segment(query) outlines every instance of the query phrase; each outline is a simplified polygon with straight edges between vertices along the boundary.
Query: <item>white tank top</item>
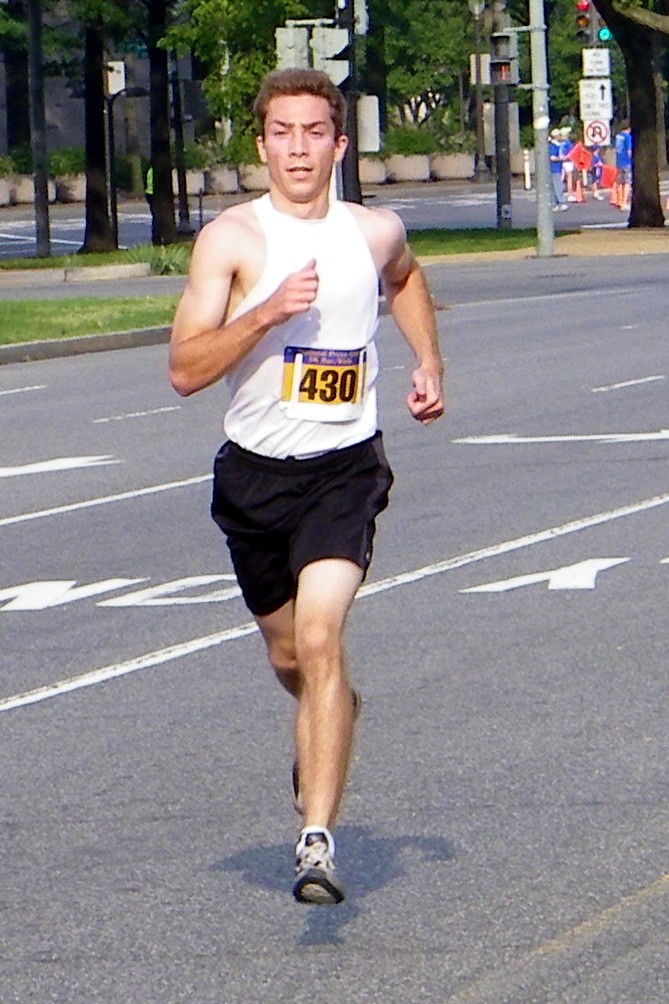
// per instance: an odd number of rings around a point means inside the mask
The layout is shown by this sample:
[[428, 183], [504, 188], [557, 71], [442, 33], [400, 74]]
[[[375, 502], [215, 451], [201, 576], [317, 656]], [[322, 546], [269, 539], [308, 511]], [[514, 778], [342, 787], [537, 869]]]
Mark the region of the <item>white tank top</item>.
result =
[[378, 276], [370, 249], [350, 209], [343, 202], [333, 201], [324, 219], [302, 220], [275, 210], [268, 193], [252, 203], [266, 240], [266, 260], [260, 279], [231, 316], [232, 320], [268, 298], [288, 275], [301, 269], [314, 258], [319, 279], [317, 297], [311, 309], [270, 330], [253, 349], [226, 377], [232, 400], [224, 420], [225, 436], [246, 449], [272, 458], [303, 457], [352, 445], [372, 436], [376, 430], [376, 384], [378, 361], [374, 338], [378, 321]]

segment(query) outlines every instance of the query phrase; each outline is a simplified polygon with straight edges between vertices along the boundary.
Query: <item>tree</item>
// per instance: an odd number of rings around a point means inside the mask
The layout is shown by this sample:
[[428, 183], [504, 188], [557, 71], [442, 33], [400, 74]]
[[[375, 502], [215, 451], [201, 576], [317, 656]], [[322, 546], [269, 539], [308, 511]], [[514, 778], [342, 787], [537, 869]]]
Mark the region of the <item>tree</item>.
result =
[[229, 122], [235, 135], [241, 136], [253, 130], [252, 102], [262, 78], [275, 64], [275, 30], [289, 18], [311, 16], [311, 11], [299, 0], [183, 0], [185, 18], [168, 33], [168, 44], [182, 52], [192, 50], [205, 67], [204, 92], [213, 115], [218, 119]]
[[[468, 55], [471, 50], [472, 19], [467, 7], [457, 0], [372, 0], [369, 8], [374, 31], [368, 42], [370, 68], [385, 92], [389, 110], [396, 121], [452, 129], [453, 111], [459, 100], [460, 79], [468, 64]], [[379, 74], [379, 63], [385, 67], [385, 74]]]
[[593, 0], [597, 10], [611, 30], [623, 55], [627, 75], [631, 124], [634, 143], [634, 153], [632, 202], [629, 223], [629, 227], [664, 227], [664, 219], [659, 190], [657, 145], [658, 119], [655, 99], [654, 68], [651, 57], [653, 32], [669, 34], [669, 16], [665, 13], [667, 0], [646, 0], [648, 6], [634, 5], [626, 0]]

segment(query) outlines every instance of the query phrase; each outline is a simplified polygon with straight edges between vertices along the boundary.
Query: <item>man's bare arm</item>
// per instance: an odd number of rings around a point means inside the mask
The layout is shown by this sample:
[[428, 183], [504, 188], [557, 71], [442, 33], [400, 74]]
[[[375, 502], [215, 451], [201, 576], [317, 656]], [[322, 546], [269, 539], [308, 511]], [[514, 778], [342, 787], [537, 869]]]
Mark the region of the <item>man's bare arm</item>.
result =
[[438, 336], [434, 306], [424, 274], [407, 245], [402, 228], [396, 236], [394, 254], [384, 269], [382, 274], [387, 300], [395, 322], [415, 355], [418, 364], [412, 375], [412, 389], [407, 398], [407, 405], [412, 415], [423, 424], [428, 424], [441, 416], [444, 410], [442, 383], [444, 370]]
[[187, 285], [176, 312], [170, 341], [169, 364], [170, 382], [180, 395], [187, 396], [216, 382], [245, 357], [271, 329], [295, 314], [307, 311], [315, 298], [319, 282], [313, 260], [301, 270], [287, 277], [270, 297], [232, 321], [226, 322], [232, 286], [237, 266], [225, 248], [238, 246], [232, 236], [228, 242], [224, 228], [203, 230], [195, 246]]

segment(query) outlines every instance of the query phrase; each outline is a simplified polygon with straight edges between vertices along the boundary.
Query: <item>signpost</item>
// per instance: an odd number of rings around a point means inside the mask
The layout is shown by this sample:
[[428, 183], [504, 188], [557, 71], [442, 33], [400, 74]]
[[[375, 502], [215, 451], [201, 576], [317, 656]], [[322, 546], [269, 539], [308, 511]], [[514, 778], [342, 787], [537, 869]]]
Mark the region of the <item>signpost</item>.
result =
[[611, 121], [613, 113], [610, 73], [610, 50], [606, 48], [583, 48], [582, 53], [583, 78], [579, 82], [580, 116], [583, 124], [585, 146], [603, 146], [611, 144]]
[[582, 78], [579, 82], [580, 118], [584, 121], [592, 119], [611, 119], [613, 113], [611, 83], [610, 78]]

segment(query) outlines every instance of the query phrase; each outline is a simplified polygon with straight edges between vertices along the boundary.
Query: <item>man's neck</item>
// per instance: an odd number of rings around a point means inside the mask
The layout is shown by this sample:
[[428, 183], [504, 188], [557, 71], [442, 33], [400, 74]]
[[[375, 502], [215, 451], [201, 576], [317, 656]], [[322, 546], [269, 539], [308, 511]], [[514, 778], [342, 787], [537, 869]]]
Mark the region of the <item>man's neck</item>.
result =
[[318, 196], [315, 200], [307, 202], [295, 202], [281, 195], [270, 187], [269, 193], [272, 204], [275, 210], [302, 220], [314, 220], [326, 218], [330, 204], [329, 194], [327, 191]]

